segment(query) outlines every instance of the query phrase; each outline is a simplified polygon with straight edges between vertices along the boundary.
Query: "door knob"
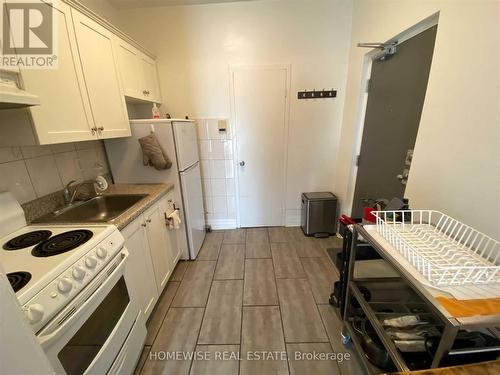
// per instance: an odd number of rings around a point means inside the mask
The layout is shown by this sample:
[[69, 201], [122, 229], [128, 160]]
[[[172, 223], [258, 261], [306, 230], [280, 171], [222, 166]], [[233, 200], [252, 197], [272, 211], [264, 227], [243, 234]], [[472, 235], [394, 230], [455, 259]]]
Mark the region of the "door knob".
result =
[[239, 165], [243, 167], [244, 165], [245, 167], [245, 161], [241, 161], [240, 160]]

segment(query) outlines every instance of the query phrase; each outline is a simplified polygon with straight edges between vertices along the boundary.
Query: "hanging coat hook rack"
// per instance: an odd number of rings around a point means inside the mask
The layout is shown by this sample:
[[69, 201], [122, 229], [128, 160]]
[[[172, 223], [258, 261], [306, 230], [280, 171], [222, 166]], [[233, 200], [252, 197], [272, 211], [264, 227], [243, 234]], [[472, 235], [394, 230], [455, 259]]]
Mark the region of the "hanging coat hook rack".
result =
[[330, 90], [317, 90], [315, 89], [311, 91], [306, 90], [302, 91], [299, 91], [298, 94], [297, 98], [300, 99], [318, 99], [335, 98], [337, 94], [337, 91], [332, 89]]

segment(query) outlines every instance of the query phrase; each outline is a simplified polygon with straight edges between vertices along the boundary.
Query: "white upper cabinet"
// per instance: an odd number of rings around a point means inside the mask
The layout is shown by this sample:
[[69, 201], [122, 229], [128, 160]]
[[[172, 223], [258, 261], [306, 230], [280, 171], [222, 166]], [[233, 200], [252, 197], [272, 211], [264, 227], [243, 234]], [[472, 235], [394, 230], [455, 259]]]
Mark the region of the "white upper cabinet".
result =
[[[150, 102], [160, 102], [161, 100], [155, 61], [135, 47], [118, 36], [96, 17], [80, 13], [76, 4], [74, 8], [61, 0], [52, 4], [39, 0], [40, 6], [53, 7], [53, 14], [57, 29], [56, 53], [58, 66], [54, 69], [19, 69], [20, 81], [28, 92], [38, 95], [42, 104], [28, 109], [31, 116], [28, 126], [32, 125], [38, 144], [47, 144], [131, 136], [130, 128], [125, 99], [127, 97]], [[20, 131], [15, 129], [7, 134], [17, 145]], [[21, 39], [22, 35], [13, 35], [14, 38]], [[17, 73], [17, 68], [8, 70]]]
[[142, 53], [141, 60], [141, 65], [142, 69], [145, 88], [145, 93], [143, 93], [148, 99], [148, 100], [159, 103], [161, 99], [159, 84], [158, 79], [156, 62], [154, 60], [143, 54]]
[[72, 13], [80, 59], [82, 65], [84, 77], [90, 101], [94, 125], [100, 138], [108, 138], [130, 136], [130, 127], [124, 98], [117, 66], [117, 60], [115, 56], [113, 39], [114, 35], [96, 22], [78, 12], [73, 9]]
[[161, 99], [157, 71], [156, 62], [145, 54], [141, 52], [125, 41], [117, 37], [116, 41], [118, 52], [118, 58], [121, 77], [125, 95], [130, 98], [159, 103]]
[[142, 98], [142, 91], [141, 87], [142, 75], [139, 73], [141, 69], [139, 55], [139, 51], [124, 41], [119, 38], [116, 43], [120, 72], [125, 96], [136, 98]]
[[[58, 48], [57, 52], [58, 62], [58, 69], [20, 69], [21, 79], [26, 90], [39, 96], [41, 102], [40, 106], [30, 108], [33, 122], [39, 144], [45, 144], [96, 139], [97, 135], [92, 130], [92, 117], [89, 100], [85, 88], [83, 75], [78, 57], [78, 52], [71, 18], [70, 7], [62, 2], [58, 2], [54, 9], [54, 18], [58, 25]], [[43, 4], [48, 7], [52, 5]]]

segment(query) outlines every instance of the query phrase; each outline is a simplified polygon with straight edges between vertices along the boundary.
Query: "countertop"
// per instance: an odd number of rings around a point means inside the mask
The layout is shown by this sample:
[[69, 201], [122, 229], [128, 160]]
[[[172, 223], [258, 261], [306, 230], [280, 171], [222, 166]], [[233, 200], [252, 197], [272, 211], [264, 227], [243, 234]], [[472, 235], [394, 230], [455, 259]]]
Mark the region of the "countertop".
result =
[[172, 184], [112, 184], [102, 195], [119, 194], [149, 194], [120, 215], [107, 223], [111, 224], [115, 224], [119, 230], [121, 230], [166, 194], [173, 189], [174, 185]]

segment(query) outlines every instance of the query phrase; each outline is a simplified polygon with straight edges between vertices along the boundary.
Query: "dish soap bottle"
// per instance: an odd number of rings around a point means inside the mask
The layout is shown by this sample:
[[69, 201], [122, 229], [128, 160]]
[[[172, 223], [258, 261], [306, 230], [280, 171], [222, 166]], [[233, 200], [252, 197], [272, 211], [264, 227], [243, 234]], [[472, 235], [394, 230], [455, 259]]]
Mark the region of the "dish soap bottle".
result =
[[152, 114], [152, 118], [155, 119], [159, 119], [160, 117], [160, 112], [159, 108], [158, 108], [156, 103], [153, 103]]

